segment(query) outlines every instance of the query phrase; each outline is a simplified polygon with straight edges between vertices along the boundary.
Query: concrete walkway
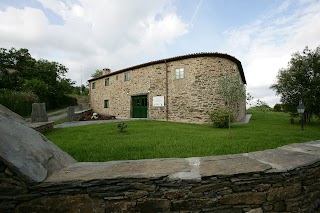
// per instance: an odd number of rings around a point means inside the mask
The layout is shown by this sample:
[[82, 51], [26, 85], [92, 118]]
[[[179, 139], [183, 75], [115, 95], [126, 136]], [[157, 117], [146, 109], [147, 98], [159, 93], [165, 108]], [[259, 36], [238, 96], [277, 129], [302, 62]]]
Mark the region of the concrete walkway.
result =
[[252, 114], [246, 114], [241, 120], [233, 123], [231, 124], [245, 124], [249, 122], [251, 117], [252, 117]]

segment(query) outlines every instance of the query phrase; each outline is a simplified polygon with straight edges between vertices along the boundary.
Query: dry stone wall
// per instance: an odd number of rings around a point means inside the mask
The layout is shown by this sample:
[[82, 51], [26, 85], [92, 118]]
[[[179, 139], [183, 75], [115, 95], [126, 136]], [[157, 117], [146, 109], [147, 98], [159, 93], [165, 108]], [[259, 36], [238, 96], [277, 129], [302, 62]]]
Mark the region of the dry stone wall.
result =
[[[90, 100], [91, 106], [95, 112], [114, 115], [118, 117], [132, 117], [131, 100], [131, 96], [143, 95], [147, 95], [148, 99], [148, 119], [166, 120], [182, 122], [203, 123], [208, 122], [208, 112], [224, 106], [226, 102], [216, 94], [217, 78], [228, 72], [234, 72], [240, 75], [239, 68], [236, 63], [226, 58], [210, 56], [202, 57], [193, 57], [167, 62], [161, 62], [133, 69], [109, 74], [102, 78], [90, 82]], [[245, 101], [244, 99], [234, 113], [238, 120], [244, 117], [245, 113]], [[165, 99], [165, 106], [161, 107], [153, 107], [153, 96], [163, 96]], [[175, 69], [184, 68], [185, 75], [183, 79], [175, 79]], [[130, 80], [125, 82], [124, 78], [125, 72], [130, 72]], [[104, 108], [104, 100], [109, 100], [109, 108]], [[105, 85], [105, 78], [109, 78], [109, 85]], [[91, 89], [94, 82], [96, 89]]]
[[[212, 157], [180, 159], [162, 159], [97, 163], [79, 163], [70, 165], [50, 176], [43, 182], [36, 184], [26, 183], [3, 163], [0, 164], [0, 176], [1, 180], [0, 189], [0, 212], [37, 212], [46, 213], [59, 212], [63, 213], [74, 212], [168, 212], [215, 212], [219, 213], [240, 212], [258, 213], [267, 212], [318, 212], [320, 208], [320, 164], [319, 157], [309, 153], [315, 152], [319, 153], [320, 147], [320, 141], [283, 147], [278, 149], [244, 155], [235, 155]], [[259, 159], [254, 159], [248, 155], [262, 155], [280, 159], [279, 153], [285, 156], [284, 164], [279, 165], [268, 162], [260, 162]], [[296, 167], [293, 156], [299, 157], [302, 162]], [[294, 161], [290, 165], [289, 160]]]
[[240, 213], [285, 212], [299, 213], [320, 212], [320, 140], [304, 143], [287, 145], [276, 149], [242, 154], [219, 156], [199, 157], [180, 159], [158, 159], [127, 161], [116, 161], [97, 163], [76, 162], [73, 158], [55, 146], [42, 135], [29, 127], [17, 118], [17, 120], [5, 113], [0, 113], [0, 213], [7, 213], [11, 212], [20, 213], [37, 212], [41, 213], [106, 212], [199, 212]]

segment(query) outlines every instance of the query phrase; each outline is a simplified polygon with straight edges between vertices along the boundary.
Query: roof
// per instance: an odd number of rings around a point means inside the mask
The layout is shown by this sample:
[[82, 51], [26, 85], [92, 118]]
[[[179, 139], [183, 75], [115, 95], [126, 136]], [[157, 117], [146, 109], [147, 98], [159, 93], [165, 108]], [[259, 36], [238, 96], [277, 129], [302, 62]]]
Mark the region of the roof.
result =
[[227, 54], [214, 52], [216, 53], [208, 52], [200, 52], [202, 53], [197, 53], [179, 56], [149, 62], [137, 65], [123, 69], [104, 75], [91, 79], [88, 80], [88, 82], [94, 81], [105, 77], [114, 75], [131, 70], [140, 68], [152, 65], [163, 63], [176, 61], [184, 59], [194, 58], [201, 57], [208, 57], [212, 56], [216, 57], [225, 58], [237, 64], [240, 74], [242, 80], [245, 85], [246, 81], [241, 62], [237, 59], [234, 57]]

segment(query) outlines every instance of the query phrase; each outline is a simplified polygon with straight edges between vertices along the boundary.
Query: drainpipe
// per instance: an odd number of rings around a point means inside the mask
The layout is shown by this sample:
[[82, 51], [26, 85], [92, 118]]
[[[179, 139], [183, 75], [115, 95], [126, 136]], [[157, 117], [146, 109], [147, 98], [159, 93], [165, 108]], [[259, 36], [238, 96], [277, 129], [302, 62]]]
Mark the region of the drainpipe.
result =
[[168, 115], [169, 111], [169, 98], [168, 83], [168, 66], [166, 60], [164, 60], [165, 64], [166, 80], [166, 118], [167, 122], [169, 119]]

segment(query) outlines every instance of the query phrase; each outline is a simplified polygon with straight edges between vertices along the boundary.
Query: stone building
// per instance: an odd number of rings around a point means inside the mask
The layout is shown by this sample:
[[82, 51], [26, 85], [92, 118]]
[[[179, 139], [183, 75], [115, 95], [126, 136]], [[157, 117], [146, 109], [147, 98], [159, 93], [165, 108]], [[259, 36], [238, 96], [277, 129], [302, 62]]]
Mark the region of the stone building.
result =
[[[219, 76], [229, 72], [234, 72], [238, 74], [244, 84], [246, 84], [245, 78], [242, 66], [240, 61], [234, 57], [226, 54], [216, 53], [198, 53], [196, 54], [184, 55], [150, 62], [138, 65], [113, 72], [108, 69], [104, 69], [103, 75], [89, 80], [90, 88], [90, 104], [94, 111], [103, 114], [111, 114], [117, 117], [136, 118], [146, 118], [158, 120], [164, 120], [180, 122], [203, 123], [208, 122], [208, 112], [218, 108], [224, 107], [225, 101], [220, 97], [216, 93], [217, 80]], [[234, 112], [238, 120], [242, 118], [245, 114], [245, 99], [238, 104], [238, 108]]]

